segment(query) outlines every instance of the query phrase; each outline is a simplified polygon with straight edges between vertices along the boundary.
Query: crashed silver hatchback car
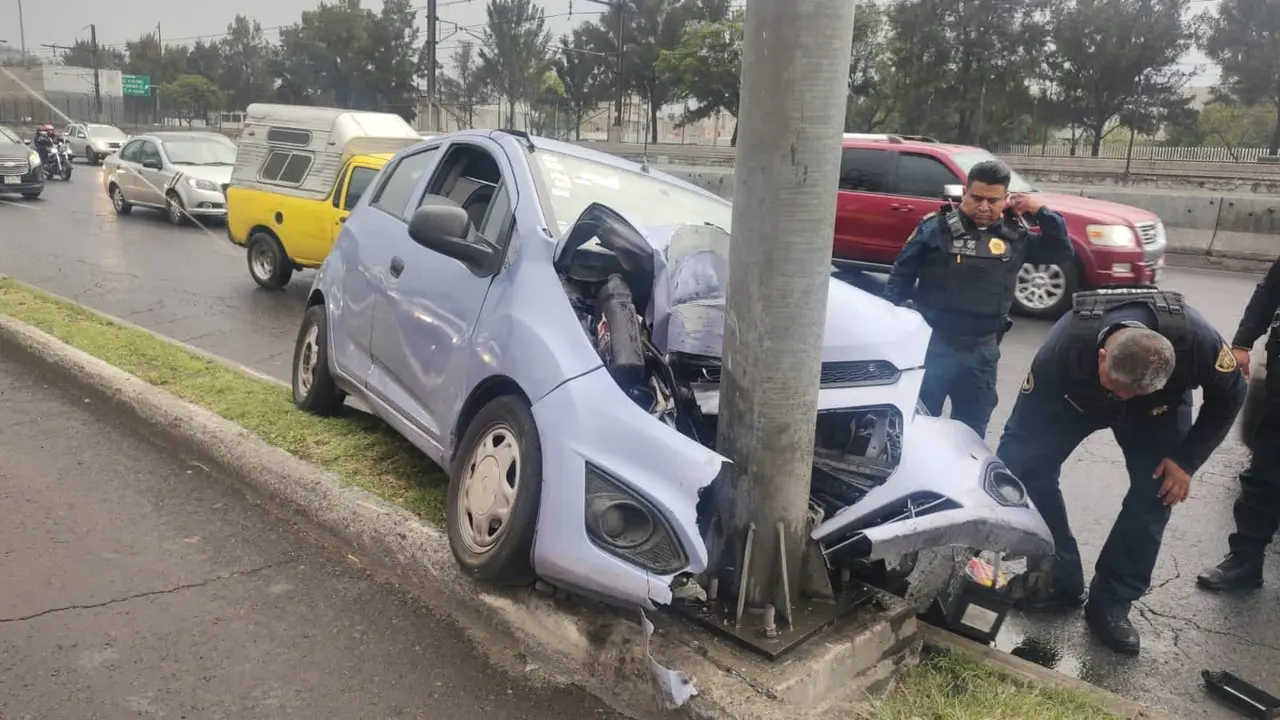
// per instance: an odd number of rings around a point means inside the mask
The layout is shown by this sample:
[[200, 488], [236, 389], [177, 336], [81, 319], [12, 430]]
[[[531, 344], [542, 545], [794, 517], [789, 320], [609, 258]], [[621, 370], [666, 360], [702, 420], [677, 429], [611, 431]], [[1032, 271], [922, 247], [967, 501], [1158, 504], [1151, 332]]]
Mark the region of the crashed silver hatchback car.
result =
[[[294, 403], [316, 413], [334, 413], [348, 393], [358, 397], [452, 475], [446, 512], [449, 538], [460, 565], [481, 579], [525, 583], [534, 577], [621, 605], [648, 607], [671, 602], [673, 582], [707, 569], [705, 496], [730, 465], [714, 448], [731, 212], [730, 203], [677, 179], [582, 147], [501, 131], [469, 131], [436, 136], [397, 154], [354, 208], [313, 285], [294, 354]], [[921, 317], [832, 277], [827, 308], [812, 483], [813, 532], [832, 573], [937, 547], [973, 547], [1013, 556], [1050, 555], [1051, 535], [1020, 484], [967, 426], [919, 412], [917, 400], [930, 330]]]

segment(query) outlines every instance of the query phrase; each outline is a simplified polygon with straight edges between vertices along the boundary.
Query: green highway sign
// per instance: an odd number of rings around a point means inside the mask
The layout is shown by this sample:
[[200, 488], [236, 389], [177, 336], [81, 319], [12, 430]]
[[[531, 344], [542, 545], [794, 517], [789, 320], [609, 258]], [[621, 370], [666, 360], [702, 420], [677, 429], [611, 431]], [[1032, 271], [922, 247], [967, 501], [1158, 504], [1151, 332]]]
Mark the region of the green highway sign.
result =
[[123, 96], [134, 96], [147, 97], [151, 95], [151, 86], [150, 77], [145, 75], [137, 75], [123, 74], [122, 78]]

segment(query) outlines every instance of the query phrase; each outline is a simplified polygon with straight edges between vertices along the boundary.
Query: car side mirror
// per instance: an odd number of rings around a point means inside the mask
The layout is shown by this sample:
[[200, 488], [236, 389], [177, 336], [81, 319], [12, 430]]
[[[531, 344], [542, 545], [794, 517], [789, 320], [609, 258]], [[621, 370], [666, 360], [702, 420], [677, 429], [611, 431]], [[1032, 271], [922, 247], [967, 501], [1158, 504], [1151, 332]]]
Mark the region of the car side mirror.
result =
[[142, 166], [147, 169], [158, 170], [163, 170], [163, 165], [162, 161], [155, 159], [146, 159], [142, 161]]
[[26, 145], [30, 145], [31, 144], [31, 140], [29, 139], [23, 139], [23, 143]]
[[416, 243], [441, 254], [455, 259], [478, 271], [486, 271], [497, 250], [485, 242], [469, 242], [468, 237], [471, 225], [469, 216], [460, 206], [443, 197], [428, 196], [411, 217], [408, 227], [409, 236]]
[[946, 199], [958, 202], [963, 198], [964, 192], [964, 186], [957, 184], [950, 184], [943, 187], [943, 197]]

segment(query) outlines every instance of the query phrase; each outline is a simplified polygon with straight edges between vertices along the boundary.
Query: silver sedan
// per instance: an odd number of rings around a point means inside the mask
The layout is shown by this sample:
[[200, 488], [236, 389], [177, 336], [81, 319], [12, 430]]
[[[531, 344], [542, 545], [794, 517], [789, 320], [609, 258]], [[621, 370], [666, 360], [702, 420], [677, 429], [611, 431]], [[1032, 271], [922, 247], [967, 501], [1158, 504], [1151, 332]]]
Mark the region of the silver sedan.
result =
[[225, 186], [229, 184], [235, 161], [236, 145], [218, 132], [155, 132], [131, 138], [117, 154], [105, 158], [102, 181], [117, 213], [128, 214], [134, 206], [165, 210], [174, 225], [184, 225], [189, 219], [203, 218], [226, 219]]

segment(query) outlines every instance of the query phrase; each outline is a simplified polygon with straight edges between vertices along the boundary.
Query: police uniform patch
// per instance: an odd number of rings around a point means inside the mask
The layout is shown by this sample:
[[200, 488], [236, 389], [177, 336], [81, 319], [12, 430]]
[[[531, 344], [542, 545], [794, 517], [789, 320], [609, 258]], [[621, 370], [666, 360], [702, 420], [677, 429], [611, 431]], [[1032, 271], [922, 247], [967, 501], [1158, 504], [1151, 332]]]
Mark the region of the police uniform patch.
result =
[[988, 244], [989, 251], [994, 255], [1003, 255], [1007, 249], [1006, 243], [999, 238], [991, 238]]
[[1152, 409], [1150, 413], [1153, 416], [1158, 416], [1164, 414], [1168, 410], [1169, 406], [1167, 405], [1161, 405]]
[[1224, 373], [1228, 373], [1236, 370], [1238, 366], [1234, 355], [1229, 346], [1224, 343], [1217, 357], [1215, 364], [1215, 369], [1220, 372]]
[[1029, 371], [1022, 384], [1020, 392], [1023, 394], [1030, 394], [1034, 389], [1034, 377], [1033, 372]]

